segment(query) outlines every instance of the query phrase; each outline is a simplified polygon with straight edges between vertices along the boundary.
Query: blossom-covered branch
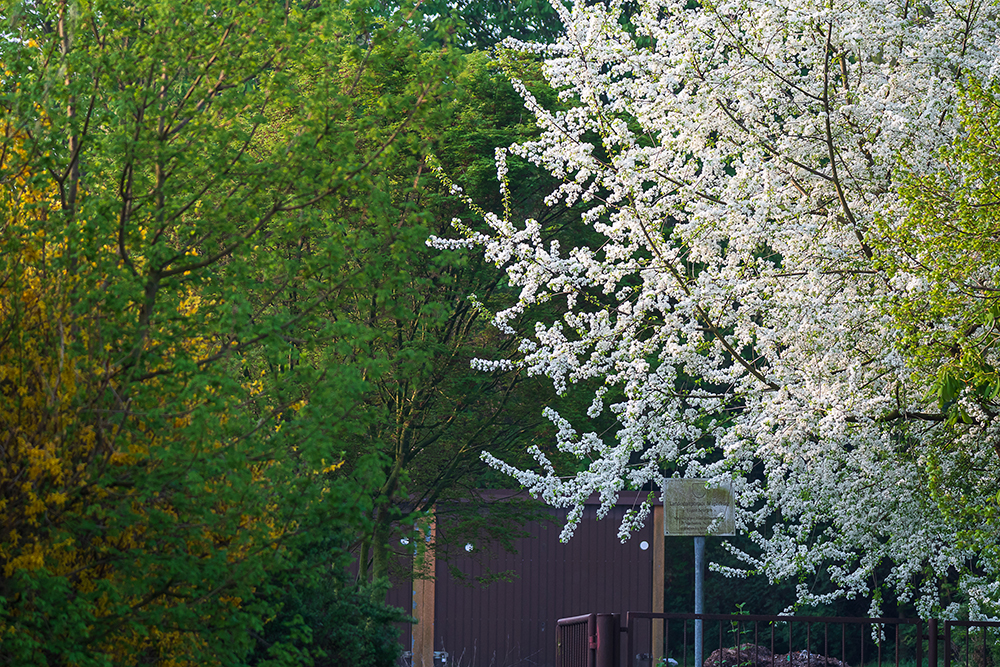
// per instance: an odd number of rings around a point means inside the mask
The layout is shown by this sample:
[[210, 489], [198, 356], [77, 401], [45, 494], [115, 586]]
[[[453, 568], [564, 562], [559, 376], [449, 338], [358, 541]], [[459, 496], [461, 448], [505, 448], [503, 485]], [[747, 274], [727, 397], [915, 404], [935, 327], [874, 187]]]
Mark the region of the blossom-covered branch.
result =
[[[994, 414], [971, 394], [953, 391], [969, 419], [953, 419], [939, 400], [938, 377], [916, 364], [893, 305], [930, 295], [934, 282], [920, 279], [918, 266], [901, 261], [891, 231], [909, 219], [910, 204], [899, 195], [901, 172], [930, 175], [941, 169], [941, 150], [964, 135], [958, 100], [968, 81], [995, 79], [999, 61], [995, 3], [974, 0], [964, 5], [934, 0], [920, 5], [897, 0], [721, 0], [694, 5], [680, 0], [647, 0], [626, 16], [623, 2], [590, 3], [578, 0], [570, 10], [555, 1], [566, 31], [553, 45], [508, 42], [508, 47], [544, 57], [546, 76], [567, 108], [546, 110], [521, 86], [523, 97], [543, 130], [537, 139], [508, 149], [563, 180], [546, 202], [583, 205], [581, 243], [569, 248], [549, 239], [540, 224], [487, 213], [485, 233], [458, 226], [521, 290], [518, 302], [495, 316], [501, 328], [542, 302], [558, 305], [559, 315], [540, 319], [521, 344], [523, 369], [548, 376], [561, 393], [586, 380], [602, 382], [589, 416], [610, 412], [619, 424], [615, 440], [580, 432], [550, 408], [560, 449], [593, 459], [586, 471], [561, 479], [538, 451], [541, 473], [493, 462], [551, 503], [577, 507], [594, 491], [609, 505], [621, 489], [660, 484], [666, 475], [732, 479], [739, 496], [738, 525], [762, 547], [761, 559], [742, 554], [751, 568], [777, 580], [828, 568], [840, 592], [820, 598], [800, 587], [802, 603], [871, 593], [876, 566], [893, 563], [886, 585], [926, 615], [940, 606], [934, 579], [960, 574], [975, 615], [1000, 598], [1000, 588], [979, 576], [996, 572], [998, 565], [941, 506], [950, 490], [932, 480], [937, 471], [980, 466], [979, 476], [996, 480], [1000, 467], [992, 445], [1000, 435]], [[982, 508], [995, 501], [984, 486], [961, 489], [964, 504]], [[932, 329], [954, 327], [954, 318], [913, 324]], [[976, 280], [996, 289], [994, 273]]]

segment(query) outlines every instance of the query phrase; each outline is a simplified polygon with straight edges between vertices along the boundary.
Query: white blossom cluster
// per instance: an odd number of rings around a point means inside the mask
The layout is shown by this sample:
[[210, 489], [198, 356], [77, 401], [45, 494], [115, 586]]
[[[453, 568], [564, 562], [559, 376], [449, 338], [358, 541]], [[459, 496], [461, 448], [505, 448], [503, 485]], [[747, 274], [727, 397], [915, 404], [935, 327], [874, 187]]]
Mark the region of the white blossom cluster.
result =
[[[488, 234], [458, 228], [521, 289], [517, 304], [495, 317], [502, 329], [536, 303], [553, 302], [561, 315], [538, 323], [521, 344], [521, 365], [530, 373], [547, 375], [561, 393], [580, 381], [597, 379], [605, 385], [591, 404], [591, 418], [610, 411], [620, 426], [612, 443], [549, 410], [560, 449], [592, 460], [588, 470], [563, 480], [536, 447], [540, 471], [517, 470], [494, 458], [489, 461], [550, 503], [574, 508], [563, 536], [568, 539], [590, 493], [600, 493], [606, 510], [622, 489], [661, 483], [666, 471], [685, 476], [732, 479], [739, 498], [737, 524], [763, 548], [760, 560], [743, 553], [749, 567], [777, 581], [828, 568], [842, 595], [868, 595], [874, 582], [916, 602], [924, 615], [941, 611], [935, 579], [963, 572], [972, 615], [987, 614], [999, 597], [995, 563], [978, 563], [980, 578], [967, 569], [978, 553], [962, 541], [929, 492], [923, 443], [940, 436], [941, 422], [907, 420], [904, 415], [936, 412], [927, 379], [910, 367], [883, 304], [898, 290], [920, 293], [921, 280], [885, 277], [869, 245], [875, 216], [890, 221], [907, 215], [893, 184], [900, 164], [922, 173], [936, 169], [937, 152], [961, 132], [955, 90], [970, 76], [988, 82], [1000, 74], [996, 0], [642, 0], [624, 22], [621, 0], [594, 3], [578, 0], [569, 8], [555, 0], [566, 32], [554, 45], [507, 44], [544, 57], [544, 72], [567, 109], [545, 109], [515, 80], [541, 131], [539, 139], [508, 148], [563, 181], [545, 203], [583, 204], [581, 220], [601, 241], [570, 247], [548, 239], [537, 222], [487, 214]], [[996, 425], [972, 425], [952, 450], [979, 462], [997, 480]], [[622, 526], [623, 535], [647, 518], [646, 506]], [[877, 566], [892, 563], [888, 581], [872, 582]], [[798, 597], [805, 603], [826, 601], [802, 586]], [[944, 451], [936, 461], [939, 466], [960, 465]], [[506, 189], [504, 153], [498, 152], [499, 176]], [[997, 490], [984, 483], [980, 503]]]

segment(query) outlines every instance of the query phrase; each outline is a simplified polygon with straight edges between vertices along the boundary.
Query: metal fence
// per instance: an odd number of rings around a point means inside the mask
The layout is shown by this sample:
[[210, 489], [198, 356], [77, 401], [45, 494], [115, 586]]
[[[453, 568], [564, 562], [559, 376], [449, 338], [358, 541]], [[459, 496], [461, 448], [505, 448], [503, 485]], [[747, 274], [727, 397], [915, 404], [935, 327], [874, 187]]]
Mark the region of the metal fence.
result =
[[945, 621], [943, 642], [944, 667], [994, 667], [1000, 663], [1000, 622]]
[[[628, 612], [623, 622], [614, 614], [591, 614], [558, 621], [557, 667], [938, 667], [940, 655], [946, 667], [1000, 667], [1000, 623], [959, 621], [944, 621], [942, 635], [936, 619], [770, 616], [702, 614], [672, 614]], [[704, 664], [695, 665], [695, 621], [701, 621]]]
[[[925, 646], [926, 622], [918, 619], [771, 616], [702, 614], [662, 614], [629, 612], [621, 630], [628, 635], [626, 655], [631, 659], [621, 667], [651, 667], [652, 658], [661, 656], [670, 666], [694, 667], [695, 621], [700, 619], [703, 625], [704, 667], [889, 667], [920, 667]], [[653, 625], [655, 636], [662, 637], [662, 647], [643, 646], [634, 639], [641, 624]], [[646, 664], [641, 656], [648, 656]]]

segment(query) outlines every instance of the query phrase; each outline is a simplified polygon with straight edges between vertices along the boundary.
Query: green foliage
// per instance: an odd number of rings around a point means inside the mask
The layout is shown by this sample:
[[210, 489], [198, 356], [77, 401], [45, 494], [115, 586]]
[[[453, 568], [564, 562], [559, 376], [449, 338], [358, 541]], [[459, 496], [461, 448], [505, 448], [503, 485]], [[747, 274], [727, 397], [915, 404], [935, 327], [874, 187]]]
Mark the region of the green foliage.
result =
[[[275, 590], [282, 572], [305, 569], [300, 590], [321, 590], [322, 570], [312, 555], [319, 535], [335, 536], [339, 552], [364, 528], [373, 492], [387, 481], [376, 451], [354, 451], [347, 476], [344, 452], [381, 418], [365, 406], [372, 383], [393, 365], [379, 349], [380, 323], [358, 316], [356, 295], [391, 293], [394, 252], [417, 242], [387, 198], [392, 175], [422, 149], [455, 60], [443, 49], [428, 53], [408, 27], [413, 8], [379, 16], [364, 2], [293, 5], [220, 0], [196, 4], [166, 0], [134, 3], [98, 2], [4, 3], [0, 63], [0, 299], [0, 662], [7, 664], [238, 664], [282, 603]], [[274, 661], [295, 662], [310, 633], [305, 627], [270, 647]], [[363, 612], [375, 628], [388, 618], [374, 607]], [[335, 613], [354, 608], [346, 592]]]
[[[478, 518], [485, 506], [467, 502], [478, 488], [494, 479], [480, 459], [481, 451], [523, 454], [524, 443], [538, 436], [543, 426], [537, 396], [546, 391], [540, 384], [511, 371], [484, 373], [469, 367], [472, 358], [507, 358], [516, 340], [501, 335], [489, 325], [489, 311], [513, 299], [495, 266], [461, 251], [442, 252], [425, 246], [429, 235], [449, 235], [452, 218], [463, 212], [462, 204], [451, 197], [418, 154], [413, 154], [384, 171], [386, 209], [378, 214], [394, 225], [381, 232], [394, 240], [381, 258], [359, 257], [363, 264], [378, 263], [368, 289], [354, 293], [350, 316], [372, 328], [367, 350], [385, 361], [389, 372], [371, 380], [372, 391], [365, 396], [365, 408], [374, 420], [346, 451], [348, 473], [358, 456], [376, 450], [384, 483], [372, 492], [371, 532], [360, 541], [361, 579], [374, 580], [386, 576], [393, 558], [389, 536], [399, 528], [406, 530], [435, 505], [454, 501], [447, 512], [455, 519], [461, 506], [468, 509], [459, 523], [464, 527], [438, 533], [437, 548], [442, 559], [451, 552], [450, 535], [462, 534], [459, 549], [470, 539], [469, 528], [483, 529], [472, 540], [481, 544], [493, 535], [503, 537], [515, 525], [530, 519], [496, 506], [488, 511], [492, 522]], [[510, 84], [486, 54], [474, 53], [462, 57], [450, 99], [438, 121], [421, 128], [438, 160], [461, 178], [464, 188], [496, 199], [494, 147], [530, 136], [535, 130]], [[525, 211], [538, 204], [528, 198], [517, 203]], [[357, 228], [378, 224], [372, 214]], [[469, 300], [469, 294], [482, 295], [479, 304]]]
[[455, 28], [457, 41], [470, 50], [487, 50], [509, 37], [527, 41], [550, 43], [561, 33], [562, 25], [558, 15], [547, 0], [462, 0], [456, 3], [443, 0], [430, 0], [425, 6], [425, 14], [451, 18], [457, 22]]
[[[1000, 293], [996, 285], [995, 269], [1000, 263], [1000, 253], [994, 240], [1000, 228], [997, 206], [1000, 183], [998, 168], [1000, 107], [997, 100], [1000, 88], [986, 89], [974, 82], [966, 88], [960, 110], [963, 117], [965, 133], [941, 155], [942, 170], [922, 177], [907, 175], [901, 192], [911, 212], [904, 223], [891, 229], [881, 226], [883, 261], [891, 277], [914, 282], [912, 289], [902, 284], [892, 308], [904, 336], [902, 343], [924, 371], [937, 375], [937, 396], [943, 408], [953, 408], [952, 417], [969, 422], [970, 418], [954, 403], [961, 393], [971, 393], [975, 400], [989, 406], [1000, 394], [1000, 379], [992, 357], [997, 344], [996, 326], [1000, 311]], [[947, 333], [934, 325], [949, 322]]]
[[[167, 0], [128, 4], [99, 2], [7, 3], [0, 49], [0, 198], [9, 215], [0, 226], [0, 456], [0, 659], [19, 664], [235, 664], [249, 653], [260, 664], [393, 658], [395, 648], [386, 631], [395, 614], [338, 580], [339, 555], [360, 542], [361, 580], [382, 578], [392, 558], [388, 536], [422, 517], [434, 503], [464, 498], [486, 479], [479, 453], [519, 451], [540, 429], [539, 386], [511, 372], [479, 373], [468, 366], [474, 356], [512, 353], [467, 294], [483, 294], [486, 309], [512, 298], [496, 269], [481, 259], [426, 248], [428, 234], [444, 234], [459, 208], [422, 161], [431, 150], [473, 190], [494, 195], [493, 147], [530, 137], [535, 131], [516, 94], [484, 54], [460, 56], [427, 35], [418, 11], [356, 2], [278, 5], [222, 0], [199, 5]], [[442, 521], [440, 553], [447, 557], [447, 539], [510, 542], [510, 526], [531, 516], [470, 506]], [[363, 648], [329, 627], [362, 628]], [[544, 211], [552, 230], [562, 229], [564, 209]], [[529, 193], [514, 205], [528, 216], [538, 207]], [[526, 80], [539, 81], [538, 64], [522, 63]]]
[[[960, 526], [961, 539], [968, 545], [996, 551], [994, 537], [999, 517], [995, 485], [980, 473], [996, 465], [1000, 447], [975, 434], [1000, 411], [1000, 281], [1000, 251], [996, 242], [1000, 227], [1000, 86], [968, 82], [959, 108], [963, 121], [963, 133], [940, 154], [941, 169], [923, 177], [904, 172], [901, 192], [910, 212], [901, 225], [878, 221], [878, 257], [897, 287], [886, 306], [901, 334], [901, 348], [918, 376], [935, 378], [934, 395], [942, 415], [925, 415], [926, 419], [943, 420], [946, 428], [935, 447], [922, 454], [930, 489], [941, 511]], [[958, 465], [941, 466], [943, 452], [959, 457]]]
[[358, 667], [394, 667], [402, 650], [394, 623], [413, 622], [401, 610], [376, 601], [385, 597], [385, 587], [376, 585], [364, 587], [348, 585], [343, 569], [334, 569], [316, 582], [297, 576], [287, 576], [280, 600], [280, 612], [266, 623], [258, 638], [257, 650], [249, 657], [249, 664], [261, 667], [283, 663], [286, 657], [318, 667], [339, 667], [347, 664]]

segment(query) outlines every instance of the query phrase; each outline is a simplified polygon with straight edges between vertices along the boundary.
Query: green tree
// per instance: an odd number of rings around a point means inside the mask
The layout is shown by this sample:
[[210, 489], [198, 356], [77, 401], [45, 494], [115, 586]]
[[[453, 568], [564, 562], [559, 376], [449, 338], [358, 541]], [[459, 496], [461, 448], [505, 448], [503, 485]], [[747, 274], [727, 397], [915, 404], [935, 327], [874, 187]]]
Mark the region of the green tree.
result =
[[457, 40], [469, 50], [489, 50], [506, 38], [510, 37], [527, 41], [550, 42], [559, 35], [561, 28], [559, 16], [548, 0], [462, 0], [458, 2], [448, 2], [444, 0], [430, 0], [425, 6], [426, 15], [458, 20]]
[[957, 524], [959, 535], [988, 562], [1000, 556], [995, 537], [1000, 517], [1000, 499], [992, 472], [1000, 462], [1000, 447], [992, 426], [1000, 412], [1000, 272], [1000, 249], [996, 241], [1000, 233], [1000, 86], [970, 81], [961, 92], [962, 131], [953, 144], [940, 152], [940, 167], [932, 173], [918, 177], [904, 167], [902, 196], [910, 211], [901, 224], [890, 225], [879, 220], [877, 251], [895, 288], [885, 305], [900, 332], [900, 351], [912, 363], [915, 378], [933, 378], [941, 413], [919, 416], [909, 433], [900, 440], [904, 447], [921, 428], [920, 419], [945, 425], [939, 437], [921, 454], [932, 495], [942, 513]]
[[[468, 541], [509, 546], [517, 535], [516, 525], [537, 517], [525, 503], [501, 503], [484, 508], [475, 491], [492, 474], [480, 460], [483, 450], [504, 455], [522, 451], [545, 426], [538, 404], [539, 395], [548, 392], [541, 384], [509, 369], [486, 372], [470, 367], [473, 358], [507, 359], [513, 352], [513, 339], [498, 332], [489, 324], [489, 311], [515, 299], [493, 264], [458, 249], [442, 253], [426, 246], [429, 236], [448, 234], [452, 218], [463, 212], [463, 204], [452, 196], [420, 154], [384, 173], [387, 209], [368, 212], [356, 226], [392, 240], [382, 257], [356, 256], [357, 270], [376, 261], [378, 274], [367, 288], [354, 293], [350, 314], [372, 331], [365, 354], [380, 355], [388, 370], [372, 380], [364, 403], [373, 421], [347, 452], [347, 469], [376, 449], [383, 483], [372, 495], [371, 529], [359, 543], [360, 579], [368, 581], [385, 577], [395, 557], [406, 551], [397, 538], [413, 530], [416, 521], [438, 505], [438, 555], [445, 558], [456, 544], [461, 549]], [[518, 97], [490, 56], [479, 51], [463, 57], [452, 97], [440, 124], [422, 128], [438, 163], [470, 191], [498, 201], [492, 147], [532, 136], [535, 130]], [[560, 206], [548, 211], [529, 195], [512, 204], [527, 213], [558, 221], [566, 212]]]
[[[0, 53], [0, 405], [0, 662], [12, 664], [231, 664], [240, 662], [283, 602], [281, 573], [296, 570], [308, 582], [327, 577], [362, 526], [373, 488], [385, 482], [371, 455], [356, 456], [350, 476], [342, 474], [344, 444], [369, 429], [364, 391], [388, 366], [363, 343], [376, 339], [368, 323], [350, 315], [350, 298], [386, 267], [377, 261], [397, 239], [357, 224], [366, 212], [387, 208], [383, 176], [427, 136], [415, 130], [431, 121], [453, 60], [441, 49], [430, 58], [408, 27], [413, 9], [377, 17], [364, 2], [285, 4], [217, 0], [194, 4], [169, 0], [129, 3], [5, 2]], [[275, 662], [308, 659], [308, 627], [265, 651]], [[387, 95], [386, 72], [406, 73]]]

